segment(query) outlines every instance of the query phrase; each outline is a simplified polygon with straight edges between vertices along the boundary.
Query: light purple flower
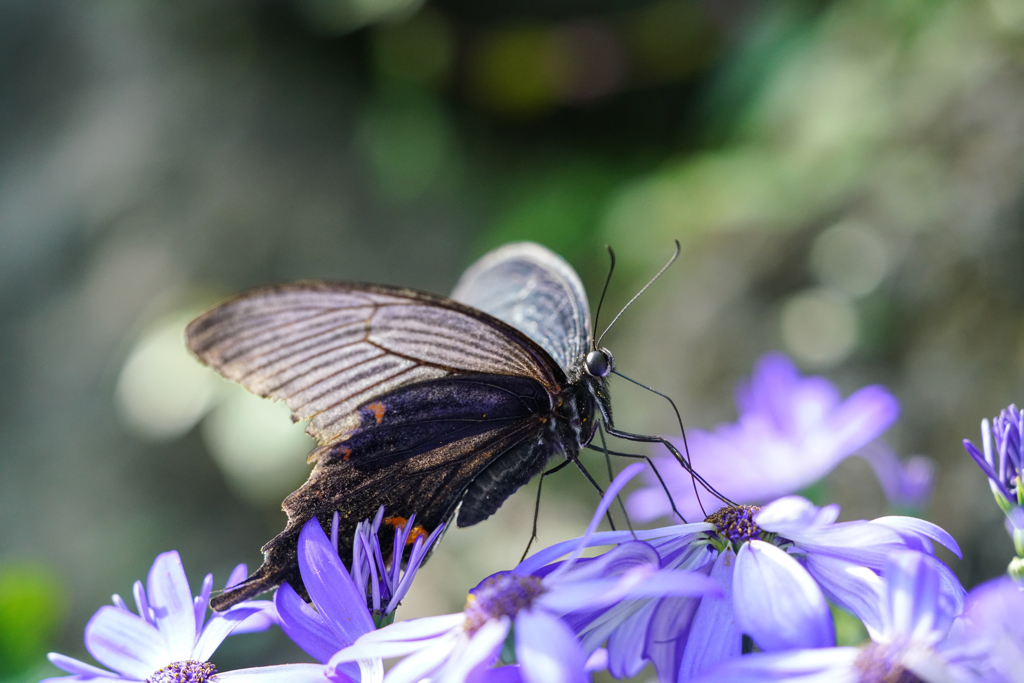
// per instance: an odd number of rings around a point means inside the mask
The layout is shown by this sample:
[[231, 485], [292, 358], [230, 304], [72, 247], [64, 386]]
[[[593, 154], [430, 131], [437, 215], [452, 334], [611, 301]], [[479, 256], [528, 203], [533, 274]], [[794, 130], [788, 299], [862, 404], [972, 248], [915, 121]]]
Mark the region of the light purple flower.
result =
[[924, 683], [941, 683], [976, 680], [977, 667], [980, 663], [977, 651], [969, 652], [947, 637], [962, 605], [962, 590], [958, 586], [951, 592], [946, 580], [946, 568], [936, 559], [920, 552], [905, 550], [891, 553], [881, 574], [876, 611], [880, 618], [879, 628], [872, 635], [872, 641], [861, 648], [848, 647], [786, 650], [775, 652], [753, 654], [729, 660], [712, 669], [699, 679], [700, 683], [751, 683], [765, 681], [824, 681], [840, 683], [883, 683], [889, 681], [920, 681]]
[[[85, 647], [96, 660], [111, 670], [105, 670], [58, 653], [49, 653], [50, 662], [72, 675], [46, 679], [41, 683], [60, 683], [113, 680], [165, 683], [184, 681], [191, 683], [223, 679], [209, 659], [220, 644], [229, 634], [264, 630], [274, 623], [274, 609], [270, 601], [246, 601], [222, 613], [214, 613], [209, 622], [205, 619], [212, 586], [212, 575], [206, 575], [199, 595], [193, 598], [178, 552], [172, 551], [158, 555], [150, 571], [145, 589], [140, 581], [135, 582], [133, 590], [137, 613], [133, 613], [119, 595], [112, 596], [114, 605], [100, 608], [89, 621], [85, 630]], [[245, 565], [238, 565], [227, 582], [228, 587], [242, 581], [247, 575]]]
[[[898, 401], [882, 386], [863, 387], [844, 400], [833, 384], [823, 377], [801, 377], [793, 363], [781, 353], [769, 353], [758, 362], [750, 381], [738, 387], [736, 401], [740, 419], [734, 424], [722, 424], [713, 431], [689, 430], [688, 443], [693, 468], [729, 499], [758, 503], [790, 494], [824, 477], [841, 461], [872, 442], [891, 426], [899, 414]], [[913, 504], [925, 499], [930, 488], [931, 472], [928, 459], [917, 457], [904, 466], [890, 449], [876, 448], [867, 457], [891, 500], [901, 504]], [[705, 516], [694, 495], [691, 479], [670, 456], [664, 455], [654, 459], [681, 513], [691, 519]], [[631, 514], [642, 521], [673, 514], [663, 488], [652, 473], [647, 473], [647, 486], [631, 495], [627, 503]], [[705, 510], [712, 511], [722, 504], [707, 494], [701, 498]], [[672, 440], [680, 450], [684, 449], [682, 439]]]
[[[413, 683], [425, 678], [446, 683], [460, 683], [469, 679], [515, 677], [530, 683], [582, 682], [587, 679], [588, 652], [561, 616], [591, 606], [607, 605], [665, 595], [691, 595], [717, 593], [720, 589], [704, 575], [662, 569], [658, 554], [644, 542], [629, 541], [596, 558], [580, 560], [579, 555], [614, 497], [641, 466], [630, 466], [613, 482], [598, 508], [586, 535], [571, 547], [564, 544], [555, 558], [570, 552], [568, 560], [538, 569], [537, 562], [528, 560], [512, 571], [492, 575], [470, 592], [464, 612], [397, 623], [363, 636], [331, 661], [338, 663], [373, 657], [389, 658], [404, 657], [385, 676], [386, 683]], [[513, 626], [517, 670], [489, 672]]]
[[979, 663], [980, 678], [989, 683], [1020, 683], [1024, 676], [1024, 593], [1011, 578], [1004, 576], [989, 581], [976, 587], [969, 593], [962, 623], [957, 635], [962, 653], [975, 656]]
[[[608, 641], [609, 671], [616, 677], [636, 675], [648, 661], [653, 662], [661, 680], [686, 681], [741, 653], [742, 635], [747, 634], [764, 652], [826, 647], [835, 642], [827, 598], [859, 616], [874, 635], [884, 632], [885, 624], [879, 606], [883, 583], [880, 575], [890, 554], [911, 548], [931, 554], [933, 539], [959, 554], [955, 541], [939, 527], [916, 518], [892, 517], [835, 524], [839, 507], [818, 508], [800, 497], [785, 497], [759, 509], [743, 506], [721, 510], [709, 518], [710, 523], [681, 525], [636, 533], [658, 551], [665, 568], [704, 572], [727, 588], [724, 596], [665, 597], [648, 601], [624, 620], [599, 635]], [[587, 644], [596, 623], [595, 610], [583, 611], [566, 617]], [[952, 572], [940, 563], [936, 569], [945, 591], [962, 601], [962, 589]], [[630, 532], [602, 532], [587, 539], [587, 545], [603, 545], [630, 540]]]

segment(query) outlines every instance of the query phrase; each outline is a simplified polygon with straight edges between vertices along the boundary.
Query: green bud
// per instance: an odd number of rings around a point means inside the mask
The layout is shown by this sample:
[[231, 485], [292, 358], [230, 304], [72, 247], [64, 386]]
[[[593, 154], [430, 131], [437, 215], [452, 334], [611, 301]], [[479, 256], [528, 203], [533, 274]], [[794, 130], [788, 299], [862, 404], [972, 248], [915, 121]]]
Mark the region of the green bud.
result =
[[1016, 557], [1008, 564], [1007, 572], [1013, 581], [1019, 585], [1024, 585], [1024, 558]]

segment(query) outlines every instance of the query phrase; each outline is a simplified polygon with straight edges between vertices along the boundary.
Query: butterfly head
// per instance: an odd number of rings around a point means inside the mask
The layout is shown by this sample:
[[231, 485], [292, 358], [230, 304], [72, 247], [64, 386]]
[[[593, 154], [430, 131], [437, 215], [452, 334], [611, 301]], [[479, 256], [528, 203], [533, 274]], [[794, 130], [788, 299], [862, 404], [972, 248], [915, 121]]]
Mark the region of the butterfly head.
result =
[[606, 378], [614, 369], [614, 364], [613, 357], [610, 351], [602, 347], [589, 352], [586, 357], [584, 365], [586, 372], [593, 377]]

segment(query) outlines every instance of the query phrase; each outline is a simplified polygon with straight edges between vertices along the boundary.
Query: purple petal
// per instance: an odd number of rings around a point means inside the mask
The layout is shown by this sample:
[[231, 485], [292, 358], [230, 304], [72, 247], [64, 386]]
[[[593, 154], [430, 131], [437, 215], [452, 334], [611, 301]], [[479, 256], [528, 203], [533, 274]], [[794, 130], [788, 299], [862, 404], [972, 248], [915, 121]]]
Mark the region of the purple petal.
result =
[[852, 521], [831, 525], [822, 529], [800, 532], [796, 531], [780, 534], [795, 542], [800, 549], [808, 553], [818, 553], [852, 561], [880, 571], [884, 565], [889, 553], [898, 549], [904, 549], [907, 544], [903, 537], [894, 529], [885, 525], [862, 521]]
[[854, 614], [864, 623], [872, 637], [878, 636], [882, 629], [882, 619], [880, 611], [884, 593], [884, 583], [880, 576], [870, 569], [849, 561], [818, 554], [809, 554], [805, 559], [805, 567], [824, 592], [827, 598]]
[[479, 669], [471, 673], [466, 680], [467, 683], [524, 683], [519, 665], [508, 665], [493, 668]]
[[214, 616], [200, 635], [191, 657], [197, 661], [208, 661], [213, 654], [226, 637], [232, 633], [247, 617], [262, 612], [260, 607], [250, 607], [234, 606], [230, 610]]
[[928, 521], [913, 517], [901, 516], [888, 516], [872, 520], [871, 524], [879, 524], [895, 530], [902, 535], [912, 535], [923, 536], [934, 540], [953, 552], [958, 558], [962, 559], [962, 553], [958, 545], [951, 535], [940, 527]]
[[152, 614], [142, 582], [137, 580], [133, 585], [133, 597], [134, 597], [139, 616], [143, 619], [152, 624], [153, 620]]
[[644, 654], [653, 663], [659, 680], [675, 681], [697, 609], [702, 601], [697, 598], [669, 598], [659, 601], [651, 617], [647, 630]]
[[366, 598], [355, 586], [316, 518], [312, 518], [304, 526], [300, 534], [298, 546], [298, 556], [300, 571], [305, 585], [314, 604], [342, 641], [353, 642], [362, 635], [374, 630], [374, 625], [366, 606]]
[[191, 658], [197, 635], [195, 610], [191, 590], [180, 557], [176, 551], [163, 553], [157, 557], [149, 573], [147, 581], [147, 593], [150, 607], [153, 613], [155, 625], [166, 640], [171, 659], [166, 662], [186, 660]]
[[85, 642], [87, 650], [99, 662], [128, 678], [144, 680], [158, 669], [174, 661], [163, 636], [153, 625], [130, 613], [111, 606], [101, 607], [90, 620], [85, 629]]
[[836, 462], [873, 441], [891, 426], [899, 416], [900, 408], [898, 401], [883, 386], [873, 385], [858, 390], [844, 401], [827, 420], [828, 430], [833, 441], [834, 454], [844, 454], [837, 458]]
[[860, 671], [853, 665], [860, 650], [853, 647], [843, 647], [754, 654], [733, 659], [710, 671], [697, 683], [760, 683], [770, 681], [786, 681], [804, 683], [855, 683], [860, 680]]
[[903, 639], [929, 644], [936, 644], [948, 631], [953, 619], [959, 612], [953, 612], [954, 605], [942, 599], [942, 578], [938, 560], [918, 552], [904, 551], [892, 555], [883, 575], [888, 585], [887, 600], [884, 604], [883, 619], [885, 634], [890, 640]]
[[[59, 676], [42, 679], [39, 683], [88, 683], [92, 681], [97, 681], [96, 677], [77, 675], [69, 675], [67, 676]], [[100, 679], [98, 680], [102, 681], [105, 679]]]
[[264, 600], [251, 600], [242, 602], [235, 606], [239, 608], [257, 608], [256, 612], [252, 614], [239, 623], [231, 633], [235, 635], [246, 633], [262, 632], [279, 623], [279, 617], [272, 601]]
[[[492, 666], [497, 660], [503, 644], [511, 628], [511, 618], [504, 616], [497, 619], [490, 619], [472, 635], [464, 649], [455, 656], [450, 657], [439, 675], [439, 679], [453, 683], [461, 683], [478, 671]], [[401, 683], [416, 683], [413, 681], [405, 681]]]
[[[648, 601], [622, 622], [612, 624], [613, 629], [607, 639], [607, 649], [596, 648], [585, 666], [588, 671], [594, 670], [590, 662], [598, 652], [604, 652], [601, 669], [607, 669], [614, 678], [618, 679], [636, 676], [646, 665], [644, 654], [648, 625], [657, 606], [657, 601]], [[583, 646], [585, 651], [590, 650], [592, 646], [584, 637]]]
[[[694, 537], [704, 532], [714, 530], [714, 524], [698, 523], [669, 526], [647, 530], [598, 532], [591, 535], [586, 542], [586, 547], [615, 546], [633, 541], [653, 541], [657, 539], [668, 539], [686, 544]], [[543, 567], [576, 549], [581, 539], [570, 539], [542, 549], [519, 564], [512, 572], [520, 575], [537, 573]]]
[[[308, 654], [321, 663], [326, 663], [334, 653], [353, 642], [341, 642], [321, 615], [298, 596], [289, 583], [283, 583], [276, 591], [274, 599], [280, 618], [281, 627], [289, 638]], [[353, 672], [359, 668], [353, 665]]]
[[117, 674], [107, 671], [59, 653], [54, 653], [50, 652], [47, 656], [50, 662], [67, 673], [78, 675], [89, 678], [97, 677], [110, 678], [120, 678]]
[[246, 564], [238, 564], [232, 571], [225, 585], [225, 590], [229, 589], [241, 583], [246, 579], [248, 573]]
[[372, 631], [361, 637], [358, 642], [363, 643], [391, 641], [420, 641], [434, 639], [459, 628], [465, 623], [465, 615], [461, 612], [452, 614], [433, 616], [397, 622], [378, 630]]
[[330, 662], [355, 661], [360, 659], [387, 658], [402, 656], [427, 648], [440, 648], [455, 635], [461, 635], [465, 617], [462, 613], [433, 617], [428, 617], [395, 623], [379, 630], [367, 633], [350, 646], [335, 654]]
[[719, 554], [712, 566], [710, 576], [724, 588], [725, 594], [722, 598], [708, 597], [702, 598], [696, 610], [679, 666], [679, 681], [685, 681], [698, 675], [721, 662], [741, 654], [742, 634], [738, 627], [733, 609], [733, 577], [736, 558], [731, 549]]
[[200, 594], [194, 598], [193, 604], [193, 608], [196, 621], [196, 632], [201, 633], [205, 619], [213, 583], [212, 574], [207, 574], [204, 579], [201, 587]]
[[[1007, 488], [995, 471], [992, 464], [988, 462], [988, 460], [969, 440], [964, 439], [963, 444], [968, 453], [975, 461], [983, 471], [993, 485], [997, 487], [1002, 495], [1008, 500], [1015, 500]], [[987, 428], [987, 421], [983, 421], [982, 426], [983, 436], [986, 436]]]
[[587, 657], [575, 636], [564, 622], [539, 610], [521, 610], [516, 617], [516, 655], [524, 681], [531, 683], [587, 683], [588, 679], [585, 669]]
[[326, 676], [323, 664], [317, 664], [297, 663], [259, 667], [235, 670], [219, 673], [209, 679], [213, 683], [342, 683], [337, 680], [333, 681]]
[[571, 568], [586, 547], [590, 538], [595, 532], [597, 527], [603, 519], [607, 510], [621, 491], [631, 479], [644, 469], [644, 464], [634, 463], [623, 469], [610, 484], [600, 502], [584, 535], [578, 541], [577, 547], [572, 551], [566, 561], [557, 569], [556, 573], [564, 572]]
[[809, 531], [822, 529], [834, 523], [839, 513], [838, 505], [831, 505], [819, 508], [806, 499], [799, 496], [784, 496], [765, 505], [755, 514], [754, 521], [763, 529], [791, 538], [802, 535]]
[[916, 507], [922, 505], [930, 496], [935, 470], [934, 460], [924, 456], [913, 456], [904, 464], [888, 445], [879, 440], [867, 445], [859, 451], [858, 455], [866, 461], [875, 473], [888, 501], [895, 505]]
[[827, 603], [816, 582], [799, 563], [784, 551], [773, 545], [762, 541], [754, 540], [742, 546], [737, 558], [733, 588], [733, 598], [737, 621], [741, 630], [750, 635], [762, 650], [771, 651], [801, 648], [828, 647], [834, 645], [835, 638], [831, 616]]
[[424, 647], [411, 653], [392, 667], [388, 674], [388, 683], [412, 683], [433, 678], [435, 673], [441, 669], [453, 654], [458, 640], [453, 636], [448, 636], [434, 646]]
[[552, 577], [547, 580], [548, 584], [555, 584], [561, 581], [585, 581], [593, 579], [607, 578], [620, 575], [631, 569], [641, 566], [648, 566], [657, 569], [660, 565], [660, 558], [657, 552], [650, 544], [634, 541], [624, 543], [590, 560], [579, 562], [563, 574], [561, 578]]

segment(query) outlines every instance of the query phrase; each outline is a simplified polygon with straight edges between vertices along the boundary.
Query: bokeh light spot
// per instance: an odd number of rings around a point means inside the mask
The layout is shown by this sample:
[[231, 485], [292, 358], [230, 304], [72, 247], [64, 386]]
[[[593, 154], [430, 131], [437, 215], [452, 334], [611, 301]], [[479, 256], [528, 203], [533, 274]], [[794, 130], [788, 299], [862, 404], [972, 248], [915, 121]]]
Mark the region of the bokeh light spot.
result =
[[793, 356], [804, 365], [816, 368], [831, 367], [845, 360], [853, 351], [857, 342], [858, 326], [857, 314], [847, 297], [833, 290], [817, 289], [797, 294], [784, 304], [781, 315], [781, 332], [784, 343]]
[[218, 378], [187, 352], [183, 331], [194, 315], [194, 311], [170, 316], [157, 324], [136, 343], [122, 367], [115, 393], [115, 400], [119, 415], [126, 426], [137, 435], [157, 441], [175, 439], [189, 431], [211, 407], [217, 390]]
[[855, 297], [863, 296], [875, 290], [886, 275], [890, 259], [887, 247], [881, 236], [869, 226], [857, 221], [852, 220], [839, 223], [822, 232], [815, 241], [810, 256], [812, 269], [824, 285], [837, 289]]
[[290, 411], [284, 403], [267, 400], [251, 394], [239, 386], [232, 384], [226, 388], [226, 399], [212, 411], [202, 425], [202, 436], [215, 462], [224, 474], [230, 487], [241, 497], [257, 504], [275, 503], [299, 486], [309, 473], [304, 457], [316, 444], [304, 433], [302, 425], [293, 424], [290, 419]]

